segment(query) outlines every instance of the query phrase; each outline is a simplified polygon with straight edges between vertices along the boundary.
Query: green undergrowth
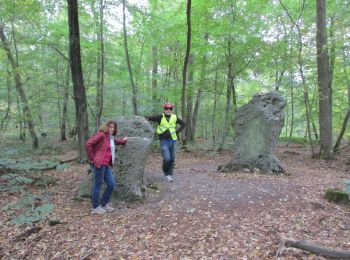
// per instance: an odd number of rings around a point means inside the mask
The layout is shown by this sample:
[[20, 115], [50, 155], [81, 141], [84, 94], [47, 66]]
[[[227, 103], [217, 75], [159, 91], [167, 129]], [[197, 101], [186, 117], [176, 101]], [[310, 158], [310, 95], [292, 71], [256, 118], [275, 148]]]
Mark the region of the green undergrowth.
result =
[[308, 142], [306, 138], [302, 137], [280, 137], [279, 140], [279, 142], [289, 142], [298, 144], [302, 144], [306, 145]]
[[40, 147], [37, 149], [33, 149], [30, 140], [25, 142], [9, 139], [5, 139], [0, 144], [1, 153], [0, 156], [0, 195], [6, 197], [12, 198], [4, 205], [1, 208], [9, 217], [12, 223], [17, 225], [26, 224], [33, 224], [47, 219], [54, 208], [51, 197], [56, 183], [56, 178], [46, 172], [50, 170], [62, 170], [71, 165], [68, 163], [60, 163], [60, 155], [67, 151], [72, 150], [73, 142], [58, 142], [54, 140], [40, 140]]
[[[47, 218], [55, 206], [51, 202], [51, 196], [48, 187], [49, 184], [55, 183], [49, 178], [47, 179], [45, 175], [40, 179], [31, 178], [13, 173], [9, 173], [0, 176], [0, 194], [7, 195], [11, 194], [19, 196], [17, 199], [10, 202], [2, 207], [1, 210], [6, 211], [10, 216], [12, 224], [31, 224]], [[41, 188], [38, 191], [39, 194], [33, 194], [30, 188], [32, 184]], [[41, 182], [46, 182], [43, 186]], [[38, 180], [42, 181], [38, 183]]]

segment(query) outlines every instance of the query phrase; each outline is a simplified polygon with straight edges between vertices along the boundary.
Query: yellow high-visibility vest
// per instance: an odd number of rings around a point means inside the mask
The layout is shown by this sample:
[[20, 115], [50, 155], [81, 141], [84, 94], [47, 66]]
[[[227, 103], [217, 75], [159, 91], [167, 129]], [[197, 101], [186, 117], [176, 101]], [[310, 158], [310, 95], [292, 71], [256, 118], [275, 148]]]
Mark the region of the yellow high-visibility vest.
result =
[[169, 129], [171, 136], [173, 140], [177, 140], [176, 127], [177, 118], [176, 115], [171, 114], [169, 121], [166, 118], [164, 114], [162, 114], [162, 119], [157, 129], [157, 133], [160, 134], [164, 133], [167, 129]]

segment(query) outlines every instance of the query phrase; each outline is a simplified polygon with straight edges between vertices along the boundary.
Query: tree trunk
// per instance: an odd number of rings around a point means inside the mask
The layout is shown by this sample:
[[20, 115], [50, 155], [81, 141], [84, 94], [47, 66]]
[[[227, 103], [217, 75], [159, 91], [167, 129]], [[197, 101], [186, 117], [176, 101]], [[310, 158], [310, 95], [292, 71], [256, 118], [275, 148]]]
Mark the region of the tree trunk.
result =
[[133, 72], [131, 66], [130, 58], [129, 56], [128, 43], [126, 27], [126, 16], [125, 12], [126, 4], [126, 0], [124, 0], [122, 1], [123, 5], [123, 26], [124, 44], [124, 48], [129, 75], [132, 91], [132, 97], [133, 111], [134, 115], [138, 115], [137, 92], [137, 89], [134, 81]]
[[290, 88], [291, 102], [291, 119], [290, 126], [289, 137], [290, 139], [293, 135], [294, 125], [294, 90], [293, 75], [293, 71], [294, 70], [290, 69], [290, 78], [291, 76], [290, 82], [291, 80], [290, 84], [291, 90]]
[[332, 157], [332, 120], [330, 104], [330, 78], [328, 58], [327, 40], [326, 21], [326, 5], [325, 0], [316, 0], [317, 6], [317, 33], [316, 37], [317, 49], [317, 68], [318, 76], [319, 98], [319, 114], [320, 136], [320, 147], [319, 156], [320, 158], [331, 159]]
[[190, 54], [189, 59], [188, 66], [189, 64], [189, 72], [187, 88], [186, 103], [186, 117], [185, 140], [188, 142], [192, 142], [193, 140], [192, 123], [193, 125], [192, 119], [193, 99], [193, 69], [194, 59], [192, 54]]
[[[194, 110], [192, 120], [192, 130], [193, 136], [195, 139], [196, 133], [197, 121], [200, 108], [201, 98], [203, 91], [203, 86], [205, 85], [206, 73], [207, 58], [207, 54], [206, 52], [203, 54], [201, 66], [200, 81], [199, 86], [197, 92]], [[207, 34], [206, 32], [204, 36], [205, 44], [206, 45], [207, 45], [209, 36], [208, 32]]]
[[305, 4], [305, 0], [302, 0], [302, 8], [298, 17], [298, 21], [295, 21], [290, 14], [284, 5], [281, 0], [279, 0], [279, 2], [285, 11], [293, 25], [297, 28], [298, 36], [298, 67], [300, 75], [302, 79], [303, 90], [304, 98], [305, 111], [307, 136], [308, 138], [311, 150], [311, 155], [313, 158], [316, 157], [315, 149], [313, 143], [311, 135], [311, 121], [310, 104], [308, 90], [305, 80], [303, 69], [302, 51], [303, 45], [301, 31], [300, 27], [298, 23], [299, 20], [304, 10]]
[[61, 139], [63, 142], [62, 137], [62, 113], [61, 100], [61, 96], [62, 96], [60, 92], [60, 84], [58, 83], [59, 81], [59, 75], [58, 68], [56, 68], [56, 77], [57, 83], [56, 81], [57, 98], [58, 115], [59, 127], [60, 131]]
[[231, 54], [231, 39], [229, 39], [228, 44], [228, 53], [226, 57], [227, 63], [227, 84], [226, 101], [225, 116], [223, 129], [222, 134], [222, 139], [218, 151], [222, 151], [225, 142], [230, 120], [230, 103], [232, 91], [233, 75], [232, 52]]
[[122, 115], [125, 116], [126, 114], [126, 98], [125, 89], [122, 89]]
[[7, 107], [4, 118], [1, 120], [0, 129], [0, 140], [6, 131], [8, 124], [10, 120], [12, 102], [11, 101], [11, 77], [10, 72], [7, 65], [6, 87], [7, 85]]
[[101, 124], [101, 119], [103, 108], [103, 104], [104, 82], [104, 67], [105, 63], [104, 42], [104, 0], [99, 0], [98, 6], [99, 12], [96, 11], [95, 6], [95, 1], [92, 2], [92, 8], [94, 16], [96, 27], [96, 33], [97, 39], [99, 43], [99, 49], [97, 59], [97, 69], [96, 73], [97, 78], [96, 87], [96, 94], [95, 117], [95, 128], [97, 132], [97, 130]]
[[[348, 75], [347, 67], [348, 65], [348, 61], [346, 55], [344, 45], [342, 48], [343, 64], [344, 72], [347, 86], [348, 98], [348, 110], [346, 115], [343, 121], [342, 127], [336, 142], [333, 148], [333, 152], [336, 153], [340, 152], [339, 151], [340, 144], [347, 127], [348, 122], [350, 117], [350, 81]], [[341, 35], [346, 35], [344, 34], [343, 34], [343, 30]]]
[[[186, 48], [186, 52], [183, 65], [182, 76], [182, 85], [181, 106], [181, 114], [182, 118], [185, 118], [186, 114], [186, 91], [187, 71], [188, 63], [190, 54], [191, 42], [191, 0], [187, 0], [186, 16], [187, 18], [187, 33]], [[185, 136], [183, 134], [182, 136], [182, 142], [185, 146], [187, 142], [187, 141]], [[187, 126], [185, 127], [187, 128], [190, 122], [186, 122]]]
[[66, 74], [65, 78], [63, 103], [62, 116], [61, 135], [61, 139], [62, 141], [67, 140], [66, 133], [67, 135], [67, 126], [68, 112], [68, 108], [69, 90], [69, 84], [70, 70], [70, 66], [68, 62], [67, 67]]
[[339, 151], [340, 144], [345, 132], [346, 128], [347, 128], [347, 124], [349, 120], [350, 116], [350, 108], [349, 108], [343, 122], [341, 130], [337, 139], [336, 143], [333, 148], [333, 152], [336, 153], [340, 152]]
[[152, 49], [152, 91], [152, 110], [155, 115], [159, 109], [158, 104], [157, 97], [158, 79], [157, 81], [158, 73], [158, 55], [157, 46], [153, 44]]
[[35, 130], [35, 126], [33, 120], [31, 111], [29, 107], [27, 97], [23, 87], [23, 85], [19, 71], [18, 65], [15, 61], [9, 45], [9, 43], [5, 34], [4, 29], [4, 24], [0, 24], [0, 36], [3, 47], [6, 53], [12, 67], [15, 78], [16, 88], [19, 94], [21, 101], [23, 105], [23, 109], [26, 123], [27, 125], [32, 138], [32, 144], [33, 148], [38, 148], [39, 146], [37, 135]]
[[[62, 110], [61, 112], [60, 103], [59, 106], [59, 119], [60, 139], [62, 141], [66, 141], [67, 139], [67, 124], [68, 108], [69, 88], [70, 68], [69, 58], [59, 50], [53, 46], [49, 46], [51, 47], [65, 60], [63, 61], [67, 61], [67, 66], [65, 76], [62, 83], [63, 87], [63, 97]], [[60, 99], [61, 94], [59, 92], [59, 95], [58, 102]], [[59, 78], [57, 78], [57, 82], [58, 81], [62, 80]]]
[[[293, 134], [294, 126], [294, 81], [293, 77], [294, 73], [292, 66], [290, 66], [289, 75], [290, 73], [290, 87], [291, 105], [291, 110], [290, 112], [291, 116], [290, 125], [289, 138], [292, 138]], [[293, 46], [292, 42], [293, 38], [291, 33], [290, 46], [290, 53], [291, 65], [293, 62]]]
[[67, 116], [68, 108], [69, 88], [69, 82], [70, 70], [70, 66], [68, 62], [67, 66], [66, 73], [63, 85], [63, 98], [62, 111], [63, 112], [59, 111], [60, 123], [60, 131], [61, 141], [66, 141], [67, 139], [66, 130], [67, 132]]
[[86, 93], [84, 83], [82, 67], [81, 61], [80, 42], [79, 22], [78, 13], [78, 7], [77, 0], [67, 0], [68, 4], [68, 14], [69, 36], [69, 50], [71, 73], [74, 92], [74, 96], [76, 116], [76, 124], [78, 139], [78, 160], [83, 161], [86, 157], [85, 148], [85, 143], [89, 137], [88, 120], [87, 104]]
[[211, 121], [212, 133], [212, 147], [214, 151], [216, 147], [216, 122], [215, 124], [217, 106], [217, 91], [218, 73], [218, 69], [219, 71], [218, 64], [218, 60], [217, 62], [215, 74], [214, 87], [214, 97], [213, 112]]
[[[344, 70], [345, 78], [348, 91], [348, 108], [350, 108], [350, 80], [348, 74], [347, 66], [349, 65], [348, 62], [348, 61], [345, 51], [345, 46], [343, 46], [342, 49], [343, 62], [344, 66], [343, 65]], [[343, 35], [345, 35], [344, 33]]]
[[329, 82], [330, 96], [329, 100], [330, 104], [330, 112], [332, 116], [332, 95], [334, 72], [335, 68], [336, 48], [336, 40], [334, 35], [335, 25], [335, 14], [333, 14], [331, 18], [330, 31], [330, 36], [331, 46], [330, 50], [329, 75]]
[[[24, 116], [23, 112], [24, 113], [23, 109], [21, 109], [21, 105], [19, 97], [19, 94], [17, 94], [16, 97], [16, 102], [18, 117], [19, 136], [19, 138], [21, 141], [25, 141], [25, 137]], [[17, 129], [17, 126], [16, 127]]]

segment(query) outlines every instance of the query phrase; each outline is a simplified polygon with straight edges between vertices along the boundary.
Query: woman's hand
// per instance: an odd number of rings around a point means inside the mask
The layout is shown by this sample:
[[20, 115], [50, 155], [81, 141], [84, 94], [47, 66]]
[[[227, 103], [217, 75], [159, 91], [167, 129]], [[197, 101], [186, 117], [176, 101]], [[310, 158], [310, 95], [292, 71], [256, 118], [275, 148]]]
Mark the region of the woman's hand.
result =
[[125, 137], [121, 138], [117, 138], [115, 139], [115, 143], [118, 145], [125, 145], [127, 142], [127, 138]]

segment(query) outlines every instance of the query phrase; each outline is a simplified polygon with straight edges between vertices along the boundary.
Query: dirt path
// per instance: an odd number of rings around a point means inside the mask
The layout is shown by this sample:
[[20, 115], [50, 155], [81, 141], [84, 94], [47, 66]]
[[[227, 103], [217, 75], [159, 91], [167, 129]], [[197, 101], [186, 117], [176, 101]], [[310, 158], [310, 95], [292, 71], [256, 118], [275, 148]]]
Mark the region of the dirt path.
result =
[[[281, 236], [310, 241], [321, 245], [341, 248], [350, 250], [350, 209], [326, 202], [323, 198], [325, 188], [334, 187], [342, 188], [342, 180], [349, 177], [349, 170], [338, 161], [330, 163], [310, 160], [306, 151], [298, 148], [296, 156], [285, 154], [283, 146], [277, 153], [291, 175], [286, 177], [266, 176], [246, 173], [230, 174], [216, 173], [217, 166], [230, 160], [230, 154], [219, 155], [206, 152], [186, 153], [178, 153], [174, 183], [163, 183], [160, 167], [160, 155], [152, 155], [146, 170], [147, 178], [159, 187], [159, 192], [152, 192], [146, 203], [133, 205], [118, 203], [116, 212], [102, 216], [90, 215], [90, 201], [77, 202], [72, 199], [85, 169], [81, 166], [76, 166], [54, 174], [60, 181], [56, 190], [55, 200], [56, 208], [52, 217], [62, 220], [63, 224], [52, 226], [44, 225], [41, 231], [29, 237], [24, 241], [14, 242], [12, 238], [24, 231], [23, 227], [12, 226], [9, 221], [1, 223], [4, 228], [1, 232], [1, 252], [5, 259], [10, 257], [31, 259], [35, 256], [40, 256], [46, 259], [273, 259]], [[285, 249], [282, 259], [322, 259], [295, 249]]]

